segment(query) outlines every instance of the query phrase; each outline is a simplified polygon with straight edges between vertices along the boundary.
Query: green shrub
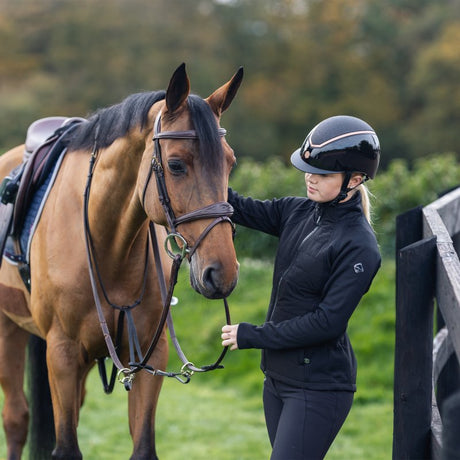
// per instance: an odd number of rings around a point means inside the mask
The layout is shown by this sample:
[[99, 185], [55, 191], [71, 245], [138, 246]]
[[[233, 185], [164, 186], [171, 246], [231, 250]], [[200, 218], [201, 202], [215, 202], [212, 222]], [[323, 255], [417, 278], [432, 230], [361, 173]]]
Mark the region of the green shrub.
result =
[[[394, 252], [395, 226], [396, 216], [419, 205], [423, 206], [435, 200], [442, 192], [460, 185], [460, 164], [453, 153], [435, 155], [417, 160], [411, 165], [405, 160], [398, 159], [391, 162], [387, 170], [379, 172], [375, 180], [367, 182], [372, 195], [374, 227], [384, 256], [393, 256]], [[247, 160], [237, 167], [231, 177], [230, 186], [242, 195], [262, 199], [267, 199], [292, 195], [306, 196], [303, 174], [291, 166], [287, 165], [276, 159], [272, 159], [263, 164]], [[262, 259], [272, 259], [275, 253], [277, 242], [276, 238], [238, 226], [235, 243], [239, 256]]]
[[449, 153], [425, 157], [415, 161], [412, 166], [405, 160], [398, 159], [390, 163], [388, 170], [378, 175], [375, 181], [369, 182], [369, 188], [375, 196], [374, 201], [374, 225], [383, 253], [388, 256], [394, 256], [395, 243], [396, 216], [418, 206], [424, 206], [437, 199], [443, 192], [460, 185], [460, 164], [453, 153]]

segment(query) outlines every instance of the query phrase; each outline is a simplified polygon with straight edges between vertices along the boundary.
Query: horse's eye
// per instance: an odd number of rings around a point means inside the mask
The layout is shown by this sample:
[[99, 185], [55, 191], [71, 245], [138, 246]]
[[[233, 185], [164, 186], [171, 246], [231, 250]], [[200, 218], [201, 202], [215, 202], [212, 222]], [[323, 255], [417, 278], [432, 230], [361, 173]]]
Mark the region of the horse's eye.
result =
[[186, 173], [186, 167], [185, 163], [179, 160], [169, 160], [168, 163], [168, 168], [170, 172], [174, 175], [182, 175]]

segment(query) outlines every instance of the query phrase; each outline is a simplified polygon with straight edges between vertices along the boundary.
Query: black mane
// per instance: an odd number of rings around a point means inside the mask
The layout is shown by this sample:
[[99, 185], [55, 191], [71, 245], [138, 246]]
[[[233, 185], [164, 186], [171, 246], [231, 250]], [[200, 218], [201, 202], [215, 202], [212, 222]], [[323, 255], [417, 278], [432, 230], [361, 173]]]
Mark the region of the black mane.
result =
[[72, 132], [69, 141], [69, 150], [92, 150], [97, 136], [97, 148], [105, 148], [112, 144], [116, 139], [123, 137], [134, 127], [138, 126], [142, 129], [147, 123], [149, 111], [153, 104], [165, 98], [165, 91], [159, 91], [157, 92], [148, 92], [133, 94], [120, 103], [107, 108], [100, 109], [88, 119], [88, 121], [80, 125]]
[[[69, 133], [68, 146], [69, 151], [82, 149], [91, 151], [94, 147], [96, 136], [98, 149], [109, 147], [117, 139], [125, 136], [132, 129], [137, 126], [141, 129], [145, 128], [148, 121], [148, 113], [153, 104], [165, 98], [165, 91], [134, 93], [120, 103], [97, 111], [86, 121], [79, 125]], [[209, 105], [200, 97], [192, 94], [188, 97], [187, 101], [191, 119], [199, 140], [200, 148], [199, 152], [201, 162], [206, 169], [213, 171], [221, 167], [223, 158], [221, 141], [218, 133], [216, 119]]]

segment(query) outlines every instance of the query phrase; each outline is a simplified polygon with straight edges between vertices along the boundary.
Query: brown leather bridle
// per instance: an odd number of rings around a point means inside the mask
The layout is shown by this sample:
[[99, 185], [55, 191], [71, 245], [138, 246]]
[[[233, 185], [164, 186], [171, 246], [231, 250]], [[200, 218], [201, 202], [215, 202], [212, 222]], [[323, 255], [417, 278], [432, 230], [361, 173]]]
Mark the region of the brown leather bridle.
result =
[[[184, 257], [186, 254], [190, 260], [197, 247], [214, 226], [222, 222], [228, 222], [234, 227], [230, 217], [233, 213], [233, 207], [227, 202], [218, 202], [176, 217], [171, 205], [171, 203], [167, 189], [162, 161], [160, 139], [199, 139], [195, 130], [173, 131], [167, 131], [161, 132], [161, 110], [155, 119], [154, 128], [154, 148], [152, 157], [151, 166], [144, 188], [142, 196], [142, 204], [144, 205], [146, 191], [152, 174], [155, 173], [159, 200], [163, 208], [169, 228], [168, 236], [165, 242], [165, 248], [169, 255], [173, 258], [177, 251], [178, 247], [177, 240], [181, 242], [180, 251]], [[190, 249], [185, 238], [178, 232], [177, 227], [181, 224], [197, 220], [210, 218], [215, 218], [204, 230]], [[218, 134], [222, 137], [226, 135], [226, 130], [222, 128], [218, 128]]]
[[[170, 312], [171, 303], [180, 265], [185, 257], [190, 260], [196, 249], [213, 227], [222, 222], [229, 222], [234, 227], [230, 217], [233, 213], [233, 207], [227, 202], [218, 202], [176, 217], [174, 213], [166, 186], [161, 154], [160, 139], [199, 139], [195, 130], [161, 132], [161, 110], [157, 115], [154, 125], [154, 146], [150, 168], [142, 194], [142, 204], [144, 205], [146, 191], [153, 172], [155, 175], [159, 199], [162, 205], [168, 224], [168, 235], [165, 241], [166, 252], [173, 260], [169, 286], [166, 285], [157, 239], [153, 223], [149, 224], [149, 239], [152, 244], [163, 306], [162, 313], [155, 333], [145, 354], [141, 350], [131, 310], [141, 303], [145, 290], [147, 276], [149, 240], [147, 241], [143, 283], [140, 297], [131, 305], [119, 306], [111, 303], [103, 285], [95, 256], [95, 252], [89, 227], [88, 210], [89, 195], [93, 173], [98, 151], [96, 138], [91, 156], [89, 173], [84, 198], [84, 224], [89, 272], [94, 299], [99, 319], [109, 354], [113, 362], [112, 375], [108, 384], [104, 358], [98, 359], [99, 371], [107, 394], [113, 390], [116, 372], [119, 380], [127, 390], [131, 389], [135, 373], [143, 369], [154, 375], [173, 377], [183, 383], [188, 383], [194, 372], [205, 372], [219, 368], [228, 348], [224, 348], [217, 360], [211, 365], [197, 367], [187, 359], [180, 346], [176, 336]], [[168, 372], [153, 368], [147, 363], [156, 347], [167, 321], [171, 339], [183, 364], [180, 372]], [[208, 218], [214, 218], [197, 239], [194, 245], [190, 248], [186, 240], [177, 230], [177, 226], [184, 223]], [[120, 311], [115, 346], [104, 317], [97, 287], [98, 281], [106, 301], [111, 307]], [[126, 315], [128, 326], [128, 336], [130, 361], [129, 368], [122, 364], [119, 357], [124, 319]], [[231, 323], [227, 299], [223, 298], [227, 324]], [[225, 136], [227, 130], [219, 128], [219, 136]]]

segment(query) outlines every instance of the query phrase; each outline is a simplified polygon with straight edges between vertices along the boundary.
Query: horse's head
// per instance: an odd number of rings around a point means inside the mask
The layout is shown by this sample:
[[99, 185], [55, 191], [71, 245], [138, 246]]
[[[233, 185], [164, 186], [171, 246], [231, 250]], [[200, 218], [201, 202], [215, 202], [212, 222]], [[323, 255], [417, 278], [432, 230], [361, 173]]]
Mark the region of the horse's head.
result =
[[166, 226], [175, 234], [173, 243], [185, 250], [190, 263], [191, 283], [195, 290], [209, 298], [219, 298], [228, 296], [236, 285], [238, 274], [238, 264], [233, 244], [233, 229], [228, 217], [231, 213], [231, 207], [226, 203], [229, 174], [235, 162], [235, 156], [225, 137], [225, 130], [219, 128], [220, 116], [230, 105], [241, 83], [243, 71], [239, 70], [232, 79], [205, 99], [190, 94], [190, 84], [183, 63], [173, 74], [166, 92], [165, 100], [152, 106], [151, 117], [155, 118], [154, 141], [148, 142], [143, 161], [144, 167], [149, 169], [149, 175], [144, 184], [139, 190], [146, 213], [154, 221]]

